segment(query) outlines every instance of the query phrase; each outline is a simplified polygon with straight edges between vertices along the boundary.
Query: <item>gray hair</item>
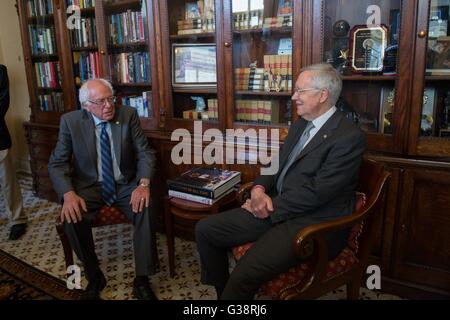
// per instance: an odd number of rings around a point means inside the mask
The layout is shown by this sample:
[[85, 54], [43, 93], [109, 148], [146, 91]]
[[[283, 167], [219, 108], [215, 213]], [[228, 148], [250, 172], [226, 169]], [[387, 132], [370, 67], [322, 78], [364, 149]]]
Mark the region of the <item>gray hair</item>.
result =
[[330, 99], [331, 105], [335, 105], [339, 98], [342, 88], [342, 80], [341, 76], [337, 70], [331, 65], [327, 63], [321, 63], [308, 66], [302, 69], [301, 72], [308, 71], [313, 73], [311, 78], [312, 84], [315, 88], [320, 89], [324, 88], [328, 90], [330, 95]]
[[89, 96], [89, 89], [88, 87], [90, 82], [97, 81], [101, 82], [103, 84], [110, 89], [112, 94], [114, 94], [114, 90], [111, 83], [107, 80], [102, 78], [96, 78], [94, 79], [90, 79], [84, 82], [81, 87], [79, 91], [79, 101], [82, 107], [87, 103], [90, 97]]

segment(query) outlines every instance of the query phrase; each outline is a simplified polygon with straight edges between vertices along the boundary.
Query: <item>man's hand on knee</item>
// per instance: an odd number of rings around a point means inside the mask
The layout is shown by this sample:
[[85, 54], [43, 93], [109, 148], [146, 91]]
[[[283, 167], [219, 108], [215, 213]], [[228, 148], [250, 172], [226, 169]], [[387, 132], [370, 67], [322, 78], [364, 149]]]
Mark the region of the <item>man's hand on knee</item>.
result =
[[69, 223], [76, 223], [82, 220], [81, 209], [87, 213], [87, 207], [85, 202], [83, 198], [79, 197], [74, 191], [70, 191], [64, 194], [64, 201], [63, 206], [60, 217], [62, 222], [66, 221]]
[[273, 206], [272, 199], [260, 188], [253, 188], [251, 194], [251, 198], [244, 209], [249, 211], [256, 217], [263, 219], [268, 217], [273, 210]]
[[145, 186], [139, 185], [132, 193], [131, 195], [130, 204], [134, 213], [140, 213], [144, 210], [144, 206], [148, 208], [150, 201], [150, 193], [149, 186]]

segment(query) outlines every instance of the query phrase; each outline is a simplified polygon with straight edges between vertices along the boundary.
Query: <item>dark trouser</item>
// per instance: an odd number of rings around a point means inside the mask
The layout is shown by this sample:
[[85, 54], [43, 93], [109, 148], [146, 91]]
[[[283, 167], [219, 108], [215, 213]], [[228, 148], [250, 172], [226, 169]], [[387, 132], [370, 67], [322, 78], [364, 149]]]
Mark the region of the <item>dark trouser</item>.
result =
[[[133, 240], [136, 276], [147, 276], [155, 273], [156, 266], [158, 261], [157, 257], [154, 224], [151, 220], [150, 207], [145, 209], [140, 213], [134, 213], [129, 203], [132, 191], [136, 188], [136, 185], [125, 185], [117, 184], [117, 202], [113, 205], [121, 210], [133, 224], [134, 227]], [[65, 222], [64, 227], [70, 243], [76, 254], [83, 263], [88, 280], [92, 278], [99, 269], [99, 262], [96, 254], [92, 232], [92, 224], [100, 209], [104, 204], [101, 197], [101, 184], [84, 190], [78, 190], [77, 194], [85, 200], [88, 210], [82, 214], [82, 221], [74, 224]]]
[[[276, 224], [272, 224], [269, 218], [262, 220], [254, 217], [244, 209], [239, 208], [211, 216], [198, 222], [196, 226], [196, 239], [201, 262], [201, 279], [202, 283], [224, 289], [221, 299], [252, 299], [259, 289], [261, 285], [299, 263], [299, 259], [295, 256], [293, 248], [293, 239], [299, 230], [313, 223], [304, 217], [293, 219]], [[249, 242], [256, 242], [240, 260], [231, 274], [229, 274], [228, 252], [231, 248]], [[345, 237], [340, 236], [341, 240], [336, 242], [339, 248], [332, 250], [334, 254], [345, 245]]]

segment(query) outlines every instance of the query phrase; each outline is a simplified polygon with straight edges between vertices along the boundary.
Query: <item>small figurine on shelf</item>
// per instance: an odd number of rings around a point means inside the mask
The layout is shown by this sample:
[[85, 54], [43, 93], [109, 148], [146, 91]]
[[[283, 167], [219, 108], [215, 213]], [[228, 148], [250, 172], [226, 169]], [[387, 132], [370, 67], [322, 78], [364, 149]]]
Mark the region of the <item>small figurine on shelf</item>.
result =
[[273, 84], [273, 74], [271, 68], [264, 70], [264, 89], [266, 92], [270, 92], [272, 88]]
[[201, 112], [205, 111], [206, 108], [206, 104], [203, 97], [194, 96], [190, 98], [195, 101], [196, 101], [196, 105], [195, 110], [197, 112]]
[[278, 73], [275, 77], [275, 81], [274, 88], [276, 92], [278, 92], [282, 91], [284, 87], [283, 88], [282, 81], [282, 76], [279, 74]]
[[338, 67], [337, 70], [343, 75], [348, 76], [352, 74], [351, 66], [350, 68], [348, 57], [349, 51], [348, 49], [346, 50], [340, 50], [340, 54], [339, 58], [341, 62]]
[[257, 60], [255, 60], [255, 61], [249, 64], [249, 68], [253, 69], [257, 68]]

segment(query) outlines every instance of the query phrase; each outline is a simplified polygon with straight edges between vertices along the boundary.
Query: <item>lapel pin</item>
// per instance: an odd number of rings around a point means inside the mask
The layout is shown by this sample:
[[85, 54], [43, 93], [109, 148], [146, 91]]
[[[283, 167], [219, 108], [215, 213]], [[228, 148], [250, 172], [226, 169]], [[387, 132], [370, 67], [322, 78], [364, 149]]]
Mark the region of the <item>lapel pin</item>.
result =
[[325, 139], [328, 137], [327, 134], [324, 134], [323, 137]]
[[116, 121], [115, 124], [118, 125], [120, 124], [119, 121]]

